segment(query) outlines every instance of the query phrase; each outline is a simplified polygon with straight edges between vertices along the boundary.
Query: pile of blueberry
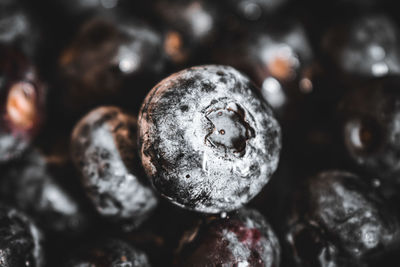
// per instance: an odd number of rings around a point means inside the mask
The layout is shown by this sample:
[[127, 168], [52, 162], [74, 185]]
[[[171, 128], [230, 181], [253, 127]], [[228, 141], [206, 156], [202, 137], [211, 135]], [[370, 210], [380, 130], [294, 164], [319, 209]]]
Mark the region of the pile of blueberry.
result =
[[384, 0], [177, 0], [130, 1], [126, 0], [0, 0], [0, 267], [173, 267], [254, 267], [397, 267], [400, 263], [400, 82], [400, 22], [395, 1]]

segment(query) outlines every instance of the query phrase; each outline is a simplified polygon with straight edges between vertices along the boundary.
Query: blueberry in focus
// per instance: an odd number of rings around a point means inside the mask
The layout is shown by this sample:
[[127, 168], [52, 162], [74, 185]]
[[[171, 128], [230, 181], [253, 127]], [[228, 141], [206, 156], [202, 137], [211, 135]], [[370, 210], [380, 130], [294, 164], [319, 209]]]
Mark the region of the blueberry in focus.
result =
[[400, 49], [399, 28], [393, 20], [386, 14], [368, 14], [357, 17], [350, 21], [342, 25], [337, 26], [328, 31], [323, 40], [323, 49], [330, 60], [330, 64], [337, 67], [338, 70], [346, 75], [350, 75], [358, 77], [370, 78], [396, 74], [400, 74]]
[[128, 228], [136, 227], [148, 217], [157, 204], [157, 199], [150, 186], [146, 184], [140, 170], [137, 149], [137, 122], [135, 117], [124, 112], [118, 108], [109, 106], [96, 108], [78, 122], [73, 131], [71, 141], [71, 154], [74, 162], [81, 175], [82, 183], [89, 197], [100, 214], [111, 221], [123, 224]]
[[266, 185], [277, 166], [279, 158], [281, 136], [280, 127], [267, 103], [257, 94], [257, 88], [242, 74], [231, 67], [212, 65], [206, 65], [183, 70], [163, 80], [150, 91], [142, 105], [139, 117], [139, 147], [143, 166], [154, 187], [165, 197], [175, 204], [188, 209], [208, 213], [216, 213], [237, 209], [251, 200]]
[[101, 104], [124, 104], [129, 98], [129, 105], [132, 106], [132, 99], [137, 99], [136, 103], [138, 107], [147, 92], [143, 89], [154, 83], [156, 78], [163, 70], [162, 37], [146, 23], [115, 16], [105, 16], [92, 18], [82, 25], [73, 41], [61, 54], [59, 62], [60, 81], [64, 89], [62, 101], [66, 109], [75, 113], [86, 111]]
[[0, 205], [0, 266], [5, 267], [24, 267], [22, 266], [39, 267], [44, 266], [44, 255], [42, 249], [42, 235], [40, 231], [30, 219], [16, 209]]
[[114, 239], [108, 239], [106, 240], [102, 240], [83, 249], [70, 259], [67, 262], [64, 266], [67, 267], [79, 267], [83, 266], [100, 267], [145, 267], [151, 267], [147, 255], [142, 251], [120, 240]]
[[37, 134], [43, 121], [44, 113], [45, 93], [45, 89], [38, 77], [34, 67], [23, 54], [10, 46], [0, 45], [0, 163], [4, 163], [21, 155], [24, 150], [31, 144], [32, 140]]
[[294, 263], [290, 266], [319, 266], [323, 267], [334, 266], [365, 266], [369, 263], [380, 258], [385, 258], [385, 254], [393, 250], [398, 249], [400, 228], [399, 220], [390, 208], [387, 201], [381, 197], [374, 186], [361, 177], [347, 172], [334, 170], [324, 172], [305, 180], [296, 192], [290, 204], [290, 209], [286, 225], [286, 243], [289, 255], [294, 258]]
[[279, 242], [273, 230], [267, 221], [258, 211], [244, 208], [229, 215], [225, 218], [210, 218], [184, 234], [181, 240], [178, 257], [176, 261], [176, 266], [191, 266], [195, 267], [216, 266], [264, 266], [266, 267], [279, 266], [281, 253]]
[[399, 166], [400, 136], [399, 121], [400, 115], [400, 95], [399, 91], [400, 85], [400, 78], [396, 77], [387, 77], [370, 81], [359, 88], [349, 92], [342, 100], [339, 107], [339, 111], [341, 119], [341, 130], [343, 134], [343, 139], [346, 150], [349, 156], [360, 169], [374, 175], [379, 178], [387, 178], [392, 181], [399, 183], [400, 164]]
[[[52, 172], [52, 167], [59, 169], [59, 173], [63, 172], [67, 175], [72, 173], [67, 171], [70, 166], [64, 163], [60, 164], [50, 163], [46, 157], [38, 151], [34, 150], [26, 153], [23, 157], [0, 169], [1, 176], [0, 183], [0, 200], [16, 207], [20, 210], [26, 213], [37, 221], [45, 231], [70, 237], [80, 234], [87, 228], [89, 220], [88, 213], [81, 203], [81, 199], [64, 188], [60, 178], [56, 173]], [[70, 185], [72, 177], [67, 177]]]

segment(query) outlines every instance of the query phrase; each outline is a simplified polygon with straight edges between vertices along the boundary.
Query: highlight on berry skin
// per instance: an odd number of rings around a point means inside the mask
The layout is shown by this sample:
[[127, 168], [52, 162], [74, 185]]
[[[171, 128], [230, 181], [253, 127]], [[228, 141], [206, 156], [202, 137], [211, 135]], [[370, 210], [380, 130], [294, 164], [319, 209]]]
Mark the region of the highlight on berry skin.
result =
[[38, 75], [36, 67], [23, 52], [10, 45], [1, 44], [0, 47], [0, 162], [8, 162], [21, 156], [31, 144], [40, 131], [44, 121], [45, 116], [46, 88]]

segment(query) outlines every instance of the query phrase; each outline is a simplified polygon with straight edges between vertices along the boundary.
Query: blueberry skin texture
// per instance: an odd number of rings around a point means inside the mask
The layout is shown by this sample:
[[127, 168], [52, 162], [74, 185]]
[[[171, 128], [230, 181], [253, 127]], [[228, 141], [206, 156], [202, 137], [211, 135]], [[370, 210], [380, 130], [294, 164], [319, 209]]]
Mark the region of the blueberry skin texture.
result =
[[30, 219], [15, 209], [0, 205], [0, 265], [3, 267], [24, 267], [28, 266], [33, 267], [39, 267], [44, 266], [42, 246], [42, 234]]
[[150, 263], [146, 254], [140, 250], [122, 241], [114, 239], [109, 240], [105, 240], [98, 244], [92, 245], [91, 247], [84, 249], [66, 263], [65, 267], [78, 267], [82, 266], [101, 267], [120, 267], [124, 266], [135, 267], [151, 267]]
[[0, 44], [0, 164], [10, 161], [19, 157], [29, 146], [40, 130], [44, 117], [46, 89], [37, 74], [35, 68], [23, 53], [7, 45]]
[[388, 179], [388, 181], [399, 182], [400, 164], [400, 130], [398, 120], [400, 116], [400, 78], [396, 77], [388, 77], [369, 81], [368, 84], [349, 92], [342, 100], [339, 106], [339, 113], [341, 117], [343, 138], [345, 147], [348, 154], [355, 164], [364, 170], [380, 178]]
[[[62, 234], [64, 236], [75, 236], [82, 233], [87, 227], [89, 222], [88, 213], [84, 208], [79, 199], [68, 191], [61, 185], [58, 177], [49, 171], [50, 164], [47, 161], [44, 155], [37, 151], [33, 150], [28, 152], [20, 159], [7, 165], [4, 169], [0, 169], [1, 176], [0, 183], [0, 200], [13, 206], [26, 213], [37, 222], [40, 224], [42, 229], [48, 233]], [[60, 167], [60, 172], [66, 170]]]
[[87, 193], [100, 214], [112, 221], [127, 223], [127, 227], [136, 227], [148, 217], [157, 204], [157, 199], [150, 186], [140, 179], [139, 159], [137, 153], [137, 122], [135, 117], [125, 113], [118, 108], [109, 106], [96, 108], [80, 120], [73, 130], [71, 141], [72, 157], [77, 168], [81, 173], [83, 184]]
[[348, 172], [334, 170], [323, 172], [306, 180], [296, 193], [292, 201], [287, 223], [286, 242], [289, 254], [293, 256], [295, 262], [294, 266], [319, 266], [323, 267], [334, 266], [365, 266], [373, 260], [385, 257], [385, 253], [398, 248], [400, 228], [399, 220], [389, 208], [387, 203], [370, 183], [364, 179]]
[[279, 266], [281, 252], [279, 242], [277, 237], [269, 224], [265, 219], [258, 211], [244, 208], [233, 213], [226, 218], [210, 218], [191, 231], [186, 232], [181, 241], [181, 246], [176, 266], [191, 266], [195, 267], [212, 266], [263, 266], [268, 267]]
[[162, 81], [151, 90], [143, 103], [139, 116], [139, 147], [143, 166], [154, 187], [165, 197], [178, 206], [204, 213], [216, 213], [233, 210], [239, 208], [252, 199], [266, 184], [277, 167], [281, 145], [280, 127], [273, 115], [271, 109], [257, 94], [253, 84], [242, 74], [231, 67], [212, 65], [189, 68], [174, 74]]

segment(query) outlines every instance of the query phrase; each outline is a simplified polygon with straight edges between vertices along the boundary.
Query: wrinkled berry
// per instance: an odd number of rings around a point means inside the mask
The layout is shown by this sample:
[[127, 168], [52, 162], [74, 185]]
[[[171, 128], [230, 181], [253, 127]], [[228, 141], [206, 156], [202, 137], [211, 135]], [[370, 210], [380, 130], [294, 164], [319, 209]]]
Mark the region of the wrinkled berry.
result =
[[191, 266], [195, 267], [210, 266], [264, 266], [266, 267], [279, 266], [280, 258], [280, 246], [277, 238], [271, 227], [260, 213], [255, 210], [246, 209], [242, 209], [224, 218], [211, 218], [199, 225], [194, 229], [185, 233], [181, 241], [178, 258], [176, 266]]
[[384, 257], [384, 253], [396, 248], [399, 241], [400, 226], [399, 221], [390, 210], [384, 199], [380, 196], [372, 185], [359, 177], [350, 173], [341, 171], [328, 171], [320, 173], [316, 176], [306, 180], [298, 190], [291, 204], [287, 225], [286, 241], [297, 266], [319, 266], [323, 267], [334, 266], [364, 266], [373, 259], [377, 257]]
[[21, 213], [13, 208], [11, 208], [1, 205], [0, 208], [0, 266], [5, 267], [39, 267], [44, 266], [42, 246], [42, 236], [38, 228], [33, 223], [31, 220]]
[[246, 77], [231, 67], [210, 65], [190, 68], [172, 75], [155, 86], [145, 99], [139, 117], [139, 140], [142, 163], [155, 188], [165, 197], [175, 204], [193, 210], [209, 213], [215, 213], [237, 209], [252, 199], [268, 181], [278, 164], [280, 147], [280, 128], [269, 107], [256, 92], [257, 90]]
[[137, 146], [136, 141], [137, 123], [136, 118], [115, 107], [99, 107], [82, 118], [75, 127], [71, 137], [72, 158], [82, 177], [82, 182], [86, 191], [100, 214], [113, 221], [127, 223], [127, 227], [135, 227], [145, 220], [157, 204], [157, 200], [151, 188], [146, 185], [142, 179], [138, 163]]

